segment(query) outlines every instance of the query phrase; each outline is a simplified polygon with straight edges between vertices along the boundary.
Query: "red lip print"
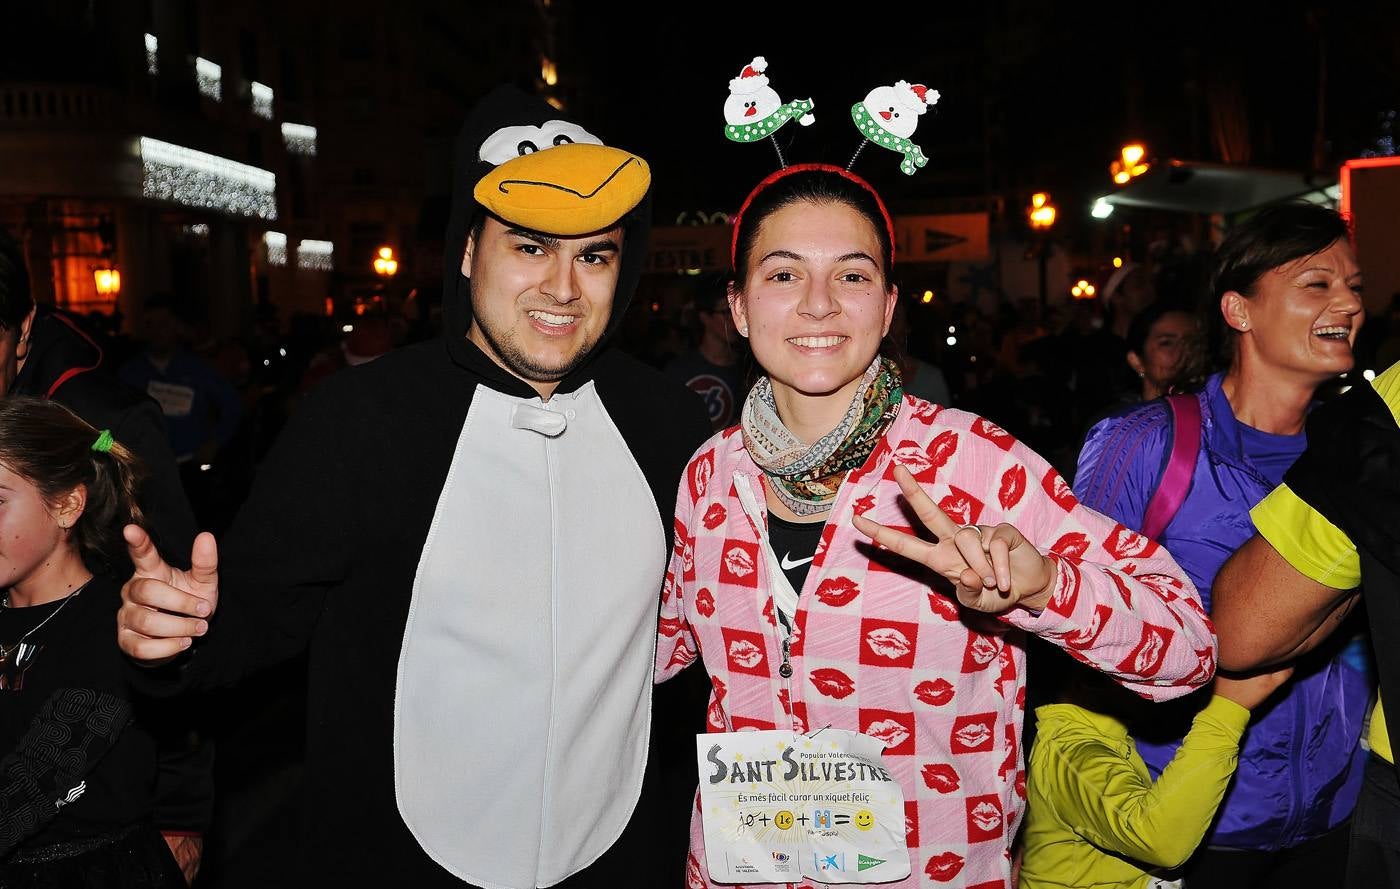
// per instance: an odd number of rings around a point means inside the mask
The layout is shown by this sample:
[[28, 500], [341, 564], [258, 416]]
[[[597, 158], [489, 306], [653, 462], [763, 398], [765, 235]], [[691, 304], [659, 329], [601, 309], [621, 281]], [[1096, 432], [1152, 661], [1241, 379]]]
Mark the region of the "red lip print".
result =
[[816, 598], [824, 604], [833, 607], [840, 607], [848, 604], [856, 598], [860, 592], [858, 585], [848, 577], [836, 577], [822, 581], [815, 592]]
[[695, 604], [696, 611], [705, 618], [713, 617], [715, 610], [715, 606], [713, 596], [708, 589], [703, 588], [696, 593]]
[[1153, 676], [1159, 671], [1174, 634], [1170, 629], [1145, 623], [1139, 642], [1133, 651], [1117, 666], [1120, 672], [1146, 678]]
[[1095, 607], [1095, 612], [1088, 625], [1079, 631], [1065, 638], [1064, 643], [1067, 647], [1082, 650], [1092, 647], [1101, 635], [1112, 614], [1112, 609], [1106, 605], [1100, 604]]
[[1022, 498], [1026, 489], [1027, 480], [1025, 466], [1017, 465], [1007, 470], [1003, 475], [998, 495], [999, 501], [1004, 510], [1011, 510]]
[[709, 507], [703, 519], [703, 523], [706, 529], [713, 530], [721, 525], [725, 521], [726, 515], [726, 511], [722, 504], [714, 503]]
[[962, 669], [963, 673], [977, 672], [986, 668], [998, 656], [998, 644], [988, 636], [969, 631], [969, 638], [965, 649]]
[[865, 729], [864, 733], [884, 743], [887, 749], [896, 748], [904, 744], [910, 738], [910, 732], [905, 726], [893, 719], [884, 719], [869, 724]]
[[688, 538], [684, 541], [682, 553], [682, 561], [683, 575], [684, 579], [693, 581], [695, 579], [694, 562], [694, 542], [692, 538]]
[[689, 487], [692, 500], [697, 502], [704, 496], [713, 473], [714, 461], [714, 452], [712, 448], [692, 462], [687, 473]]
[[685, 542], [689, 536], [687, 528], [683, 522], [678, 519], [673, 522], [673, 554], [680, 555], [683, 553]]
[[1157, 544], [1139, 533], [1119, 523], [1104, 544], [1104, 548], [1117, 559], [1123, 559], [1147, 557], [1157, 548]]
[[680, 632], [683, 626], [683, 621], [678, 618], [661, 618], [658, 622], [658, 629], [660, 634], [664, 636], [675, 636]]
[[904, 440], [894, 449], [893, 456], [894, 462], [904, 466], [914, 475], [919, 475], [933, 466], [929, 456], [917, 442], [910, 440]]
[[754, 561], [750, 554], [740, 547], [733, 547], [726, 552], [724, 558], [726, 568], [733, 575], [740, 578], [746, 577], [754, 571]]
[[928, 596], [930, 607], [933, 612], [948, 621], [956, 621], [960, 619], [957, 605], [949, 598], [937, 592], [930, 592]]
[[928, 787], [942, 793], [950, 793], [960, 788], [960, 779], [956, 771], [951, 765], [944, 763], [933, 763], [924, 766], [921, 771], [922, 777]]
[[856, 515], [863, 515], [871, 510], [875, 504], [874, 496], [867, 494], [857, 499], [853, 504], [853, 513]]
[[921, 682], [914, 689], [915, 696], [924, 703], [933, 706], [942, 706], [953, 699], [955, 692], [954, 686], [944, 678]]
[[728, 652], [729, 660], [735, 665], [750, 670], [758, 666], [763, 661], [763, 650], [756, 645], [746, 640], [735, 640], [730, 643]]
[[780, 704], [785, 714], [791, 715], [790, 697], [787, 688], [782, 688], [779, 692], [779, 698]]
[[1015, 791], [1020, 798], [1024, 800], [1026, 797], [1026, 771], [1023, 769], [1018, 771], [1015, 781]]
[[707, 710], [707, 726], [718, 731], [723, 731], [725, 727], [724, 713], [722, 705], [718, 699], [710, 701]]
[[981, 515], [983, 508], [983, 503], [971, 494], [954, 486], [949, 486], [950, 493], [939, 502], [939, 506], [951, 518], [960, 525], [976, 524]]
[[939, 469], [946, 465], [948, 461], [957, 451], [959, 437], [955, 430], [946, 430], [935, 437], [928, 447], [927, 452], [929, 462], [932, 468]]
[[873, 652], [888, 659], [895, 660], [905, 657], [911, 653], [912, 647], [907, 637], [897, 629], [889, 627], [872, 630], [866, 634], [866, 643]]
[[1079, 532], [1068, 532], [1060, 537], [1050, 548], [1051, 552], [1066, 558], [1078, 560], [1082, 558], [1089, 548], [1090, 540], [1086, 534]]
[[686, 885], [687, 889], [706, 889], [699, 863], [694, 854], [689, 854], [688, 857], [686, 871]]
[[954, 753], [984, 752], [993, 749], [994, 735], [992, 727], [995, 720], [995, 713], [984, 713], [955, 718], [950, 740], [950, 750]]
[[677, 640], [670, 658], [668, 662], [668, 668], [679, 666], [683, 667], [693, 663], [697, 656], [695, 652], [687, 648], [683, 640]]
[[770, 626], [777, 626], [774, 603], [771, 598], [766, 601], [764, 608], [761, 613], [763, 618], [768, 622]]
[[1051, 611], [1064, 616], [1070, 616], [1075, 608], [1082, 580], [1079, 568], [1072, 562], [1060, 560], [1057, 564], [1055, 590], [1047, 606]]
[[1042, 487], [1055, 503], [1067, 512], [1071, 511], [1079, 504], [1068, 484], [1058, 472], [1051, 468], [1042, 479]]
[[973, 433], [991, 442], [1004, 451], [1008, 451], [1016, 441], [1009, 433], [985, 418], [979, 418], [972, 426]]
[[846, 698], [854, 692], [855, 685], [852, 679], [840, 670], [832, 668], [822, 668], [814, 671], [809, 675], [813, 684], [821, 694], [838, 700]]
[[1132, 608], [1132, 590], [1124, 579], [1116, 572], [1108, 572], [1109, 577], [1114, 583], [1124, 603], [1130, 608]]
[[999, 799], [995, 794], [968, 798], [967, 803], [968, 842], [976, 842], [998, 838], [1002, 835], [1003, 815]]
[[941, 406], [925, 401], [917, 401], [911, 414], [912, 418], [917, 420], [925, 425], [932, 425], [934, 419], [942, 409]]
[[1189, 686], [1207, 681], [1215, 674], [1216, 665], [1215, 660], [1215, 653], [1212, 648], [1205, 649], [1193, 649], [1198, 661], [1197, 667], [1179, 684]]
[[938, 882], [948, 882], [954, 879], [962, 869], [964, 865], [964, 858], [952, 852], [948, 851], [930, 858], [925, 868], [926, 875], [932, 880]]
[[1179, 598], [1183, 588], [1182, 582], [1178, 579], [1164, 574], [1154, 573], [1136, 575], [1137, 580], [1150, 588], [1161, 598], [1167, 602], [1172, 602]]

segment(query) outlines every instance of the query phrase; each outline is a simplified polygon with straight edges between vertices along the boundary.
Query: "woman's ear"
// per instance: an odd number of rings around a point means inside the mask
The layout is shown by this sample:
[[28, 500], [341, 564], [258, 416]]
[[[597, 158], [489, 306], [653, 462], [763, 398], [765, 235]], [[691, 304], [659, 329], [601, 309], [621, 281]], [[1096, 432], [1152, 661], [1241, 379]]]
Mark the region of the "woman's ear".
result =
[[1240, 332], [1247, 331], [1250, 327], [1250, 301], [1237, 291], [1231, 290], [1222, 295], [1220, 303], [1220, 310], [1227, 325], [1232, 329]]
[[1139, 355], [1135, 352], [1129, 351], [1126, 357], [1126, 362], [1135, 373], [1140, 377], [1145, 377], [1145, 366]]
[[734, 282], [729, 282], [726, 288], [726, 293], [732, 316], [737, 330], [741, 336], [748, 337], [749, 333], [749, 326], [747, 317], [746, 302], [744, 295], [736, 289]]
[[897, 285], [891, 285], [887, 297], [887, 302], [884, 314], [882, 337], [888, 336], [892, 325], [892, 321], [898, 300], [898, 290]]

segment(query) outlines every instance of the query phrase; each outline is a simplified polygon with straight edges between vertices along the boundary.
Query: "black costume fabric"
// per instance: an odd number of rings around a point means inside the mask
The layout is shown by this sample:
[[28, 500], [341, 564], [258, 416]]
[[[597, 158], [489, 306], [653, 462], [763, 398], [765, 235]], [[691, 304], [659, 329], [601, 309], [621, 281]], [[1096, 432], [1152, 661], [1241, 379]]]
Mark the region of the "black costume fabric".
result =
[[[8, 669], [5, 689], [0, 691], [0, 873], [0, 886], [56, 886], [131, 887], [173, 885], [162, 880], [181, 877], [173, 858], [152, 826], [157, 748], [125, 679], [124, 660], [115, 642], [115, 612], [120, 603], [118, 580], [98, 576], [72, 600], [0, 610], [0, 642], [10, 647], [27, 634], [26, 645], [38, 646], [22, 662], [23, 669]], [[140, 840], [139, 834], [158, 842], [129, 869], [120, 862]], [[114, 849], [127, 850], [114, 858]]]
[[[1395, 643], [1400, 630], [1400, 430], [1388, 406], [1372, 386], [1360, 383], [1334, 401], [1315, 409], [1309, 416], [1306, 428], [1308, 447], [1283, 478], [1294, 493], [1349, 537], [1359, 552], [1367, 612], [1383, 701], [1400, 701], [1400, 650]], [[1393, 750], [1400, 750], [1400, 719], [1386, 720]]]
[[[153, 691], [229, 683], [310, 646], [306, 775], [297, 853], [302, 873], [287, 875], [292, 885], [401, 885], [427, 889], [468, 886], [425, 853], [400, 815], [394, 776], [396, 672], [419, 564], [473, 398], [482, 389], [528, 399], [537, 396], [532, 388], [495, 364], [464, 336], [470, 322], [470, 283], [460, 272], [463, 246], [479, 210], [471, 188], [484, 171], [476, 156], [482, 138], [505, 124], [556, 119], [563, 116], [538, 99], [510, 89], [485, 98], [464, 125], [458, 145], [453, 210], [446, 239], [444, 337], [409, 347], [330, 377], [307, 397], [268, 456], [249, 498], [220, 547], [220, 602], [210, 630], [183, 661], [142, 676]], [[668, 540], [676, 486], [688, 457], [709, 432], [703, 408], [687, 390], [620, 352], [603, 346], [558, 385], [562, 394], [592, 383], [651, 489]], [[683, 877], [689, 815], [689, 781], [678, 781], [675, 798], [665, 795], [653, 755], [640, 802], [623, 837], [598, 861], [558, 886], [679, 885]], [[619, 325], [646, 256], [646, 201], [624, 220], [625, 237], [610, 332]], [[660, 724], [666, 706], [658, 702], [653, 748], [691, 749], [704, 707], [697, 707], [691, 723]], [[509, 596], [512, 591], [474, 589], [465, 577], [462, 595]], [[480, 507], [485, 511], [509, 508], [510, 491]], [[502, 558], [530, 558], [501, 540]], [[523, 745], [536, 739], [503, 738], [504, 744]]]

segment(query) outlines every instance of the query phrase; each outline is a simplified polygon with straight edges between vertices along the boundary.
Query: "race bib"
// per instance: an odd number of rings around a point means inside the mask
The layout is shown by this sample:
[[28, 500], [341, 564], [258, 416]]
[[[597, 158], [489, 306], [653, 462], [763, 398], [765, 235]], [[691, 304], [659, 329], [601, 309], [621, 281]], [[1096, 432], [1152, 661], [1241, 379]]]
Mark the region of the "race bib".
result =
[[153, 380], [147, 383], [147, 392], [160, 406], [163, 414], [168, 417], [183, 417], [191, 415], [195, 393], [192, 387]]
[[710, 878], [719, 883], [787, 883], [807, 877], [825, 883], [882, 883], [907, 878], [911, 871], [905, 836], [904, 800], [900, 787], [881, 764], [882, 741], [863, 734], [828, 728], [807, 735], [781, 730], [697, 735], [702, 823]]

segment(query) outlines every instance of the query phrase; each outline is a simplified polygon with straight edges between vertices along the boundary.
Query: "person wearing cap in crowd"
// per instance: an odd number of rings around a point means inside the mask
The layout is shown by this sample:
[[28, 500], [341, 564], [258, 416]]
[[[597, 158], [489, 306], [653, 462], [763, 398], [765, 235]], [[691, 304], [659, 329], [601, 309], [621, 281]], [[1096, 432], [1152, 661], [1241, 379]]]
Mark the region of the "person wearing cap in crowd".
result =
[[125, 588], [117, 631], [123, 650], [145, 666], [145, 685], [161, 692], [228, 682], [310, 645], [306, 781], [298, 875], [304, 884], [503, 887], [660, 885], [679, 881], [684, 855], [684, 806], [653, 799], [651, 662], [676, 479], [710, 424], [686, 389], [607, 346], [640, 276], [647, 245], [650, 173], [643, 159], [602, 142], [540, 99], [504, 86], [481, 100], [459, 134], [444, 283], [445, 335], [334, 375], [309, 394], [265, 462], [246, 506], [221, 544], [200, 536], [189, 572], [173, 571], [154, 556], [139, 528], [127, 529], [139, 573]]

